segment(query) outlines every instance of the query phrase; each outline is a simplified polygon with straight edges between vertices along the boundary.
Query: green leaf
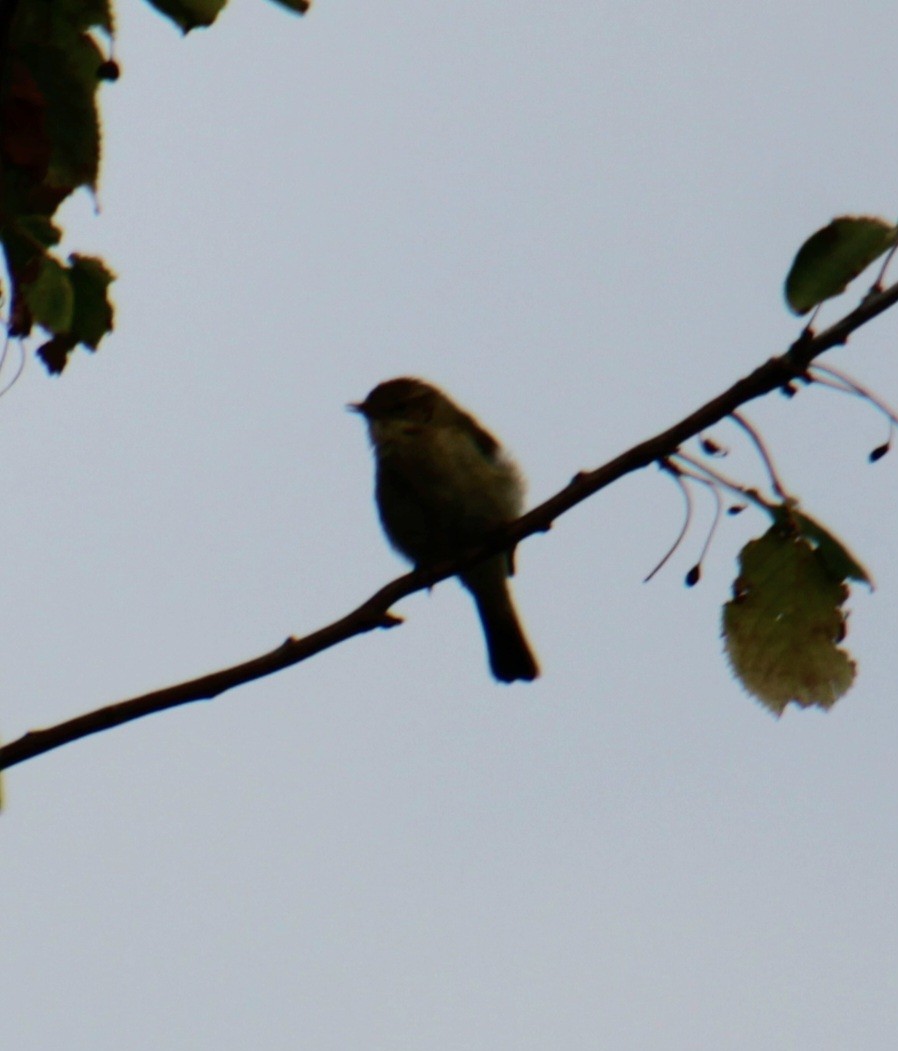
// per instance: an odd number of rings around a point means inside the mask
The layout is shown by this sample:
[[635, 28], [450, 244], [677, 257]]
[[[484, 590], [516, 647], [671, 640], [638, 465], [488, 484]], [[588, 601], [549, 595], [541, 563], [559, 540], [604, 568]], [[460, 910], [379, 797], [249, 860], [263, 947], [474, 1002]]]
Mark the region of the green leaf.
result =
[[69, 273], [59, 262], [50, 256], [45, 256], [42, 260], [35, 280], [22, 286], [22, 294], [35, 321], [52, 333], [63, 333], [68, 331], [72, 323], [74, 304], [74, 292]]
[[61, 232], [47, 215], [26, 215], [16, 217], [14, 221], [18, 234], [24, 234], [26, 238], [43, 248], [47, 248], [58, 244], [61, 237]]
[[[80, 343], [94, 351], [101, 340], [113, 327], [113, 308], [108, 297], [108, 289], [115, 276], [99, 258], [73, 254], [69, 259], [69, 268], [63, 268], [52, 258], [45, 261], [62, 274], [68, 284], [71, 300], [68, 325], [65, 329], [54, 328], [38, 315], [29, 301], [36, 320], [52, 333], [52, 337], [38, 348], [37, 354], [51, 374], [59, 374], [64, 370], [70, 354]], [[43, 277], [43, 268], [38, 278]]]
[[95, 350], [103, 336], [113, 329], [113, 309], [108, 297], [108, 287], [116, 277], [99, 258], [73, 254], [69, 259], [70, 264], [69, 275], [74, 295], [73, 313], [69, 333], [75, 341]]
[[103, 55], [89, 36], [83, 34], [71, 38], [66, 45], [30, 44], [21, 50], [46, 102], [45, 123], [51, 146], [51, 152], [47, 182], [53, 186], [71, 189], [84, 185], [92, 187], [96, 185], [100, 156], [100, 131], [96, 100], [98, 84], [97, 71], [103, 60]]
[[185, 34], [196, 27], [207, 27], [213, 23], [225, 4], [226, 0], [150, 0], [151, 5], [178, 25]]
[[114, 29], [114, 22], [112, 8], [110, 0], [50, 0], [57, 13], [57, 17], [62, 17], [68, 19], [75, 30], [82, 31], [94, 28], [99, 28], [105, 31], [107, 35], [111, 36]]
[[819, 523], [802, 512], [792, 509], [789, 514], [790, 519], [795, 525], [800, 535], [810, 542], [815, 549], [825, 567], [835, 581], [854, 580], [873, 586], [872, 580], [868, 572], [841, 541]]
[[92, 35], [100, 31], [112, 36], [113, 22], [111, 0], [20, 0], [7, 39], [6, 83], [0, 121], [0, 151], [3, 155], [3, 179], [0, 188], [0, 236], [10, 281], [7, 327], [10, 335], [29, 335], [36, 322], [51, 338], [37, 351], [51, 371], [61, 371], [71, 350], [81, 342], [92, 350], [112, 327], [113, 311], [107, 295], [112, 275], [99, 260], [71, 255], [68, 267], [48, 253], [61, 239], [61, 232], [52, 220], [59, 205], [78, 187], [96, 185], [100, 159], [100, 127], [96, 101], [101, 77], [114, 74], [114, 64], [102, 53]]
[[88, 30], [101, 29], [109, 36], [113, 34], [114, 22], [110, 0], [28, 0], [19, 4], [14, 29], [14, 45], [18, 47], [25, 41], [50, 43], [67, 46], [71, 39]]
[[845, 636], [846, 615], [842, 607], [848, 595], [848, 586], [834, 579], [817, 550], [804, 538], [774, 525], [763, 537], [749, 542], [740, 553], [740, 572], [733, 589], [734, 595], [723, 609], [723, 637], [732, 669], [744, 687], [774, 713], [780, 716], [791, 700], [802, 707], [830, 708], [853, 684], [856, 669], [853, 660], [837, 645]]
[[898, 228], [879, 217], [844, 216], [837, 218], [806, 240], [797, 253], [785, 282], [785, 297], [794, 314], [803, 315], [825, 300], [842, 293], [848, 284], [874, 261], [890, 249], [898, 239]]

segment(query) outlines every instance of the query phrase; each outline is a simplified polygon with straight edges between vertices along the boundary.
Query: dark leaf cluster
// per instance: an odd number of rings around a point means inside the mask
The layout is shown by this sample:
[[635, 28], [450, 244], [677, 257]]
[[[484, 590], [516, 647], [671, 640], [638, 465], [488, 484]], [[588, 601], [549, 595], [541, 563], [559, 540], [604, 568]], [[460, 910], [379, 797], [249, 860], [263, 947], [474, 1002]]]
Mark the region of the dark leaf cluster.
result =
[[[119, 79], [121, 69], [110, 53], [115, 24], [111, 0], [2, 0], [0, 7], [0, 234], [8, 282], [8, 334], [24, 338], [38, 328], [47, 338], [36, 351], [50, 373], [61, 374], [72, 351], [79, 346], [93, 351], [113, 326], [114, 313], [108, 292], [115, 275], [102, 259], [84, 255], [61, 256], [57, 250], [63, 234], [54, 221], [60, 205], [78, 189], [96, 192], [101, 156], [101, 126], [98, 104], [99, 85]], [[227, 0], [151, 0], [152, 5], [185, 32], [212, 24]], [[309, 8], [309, 0], [277, 0], [300, 15]]]

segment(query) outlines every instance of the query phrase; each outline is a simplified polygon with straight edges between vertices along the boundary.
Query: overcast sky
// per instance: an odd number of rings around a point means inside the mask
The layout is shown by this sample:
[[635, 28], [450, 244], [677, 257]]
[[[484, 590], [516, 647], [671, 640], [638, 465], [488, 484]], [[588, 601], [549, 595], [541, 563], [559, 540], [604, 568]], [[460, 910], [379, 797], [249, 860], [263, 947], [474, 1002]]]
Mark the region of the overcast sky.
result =
[[[59, 380], [33, 362], [0, 404], [3, 441], [2, 738], [253, 656], [341, 615], [404, 569], [377, 527], [365, 428], [342, 408], [382, 379], [411, 372], [443, 385], [509, 445], [528, 474], [532, 502], [678, 419], [789, 344], [801, 328], [782, 303], [782, 278], [804, 237], [839, 213], [894, 214], [897, 164], [893, 3], [522, 3], [319, 2], [304, 20], [259, 0], [233, 0], [214, 27], [184, 38], [149, 7], [128, 0], [119, 8], [121, 81], [102, 90], [106, 148], [97, 215], [86, 193], [63, 210], [68, 250], [103, 254], [118, 272], [116, 331], [93, 357], [80, 351]], [[501, 687], [489, 677], [473, 607], [454, 581], [400, 603], [403, 627], [355, 640], [268, 680], [74, 744], [8, 771], [0, 835], [0, 1012], [9, 1051], [345, 1051], [593, 1051], [892, 1050], [898, 1028], [896, 711], [898, 592], [898, 456], [867, 464], [888, 425], [859, 400], [815, 390], [750, 405], [788, 486], [871, 567], [878, 589], [852, 592], [848, 644], [860, 667], [856, 687], [828, 714], [790, 709], [778, 722], [733, 682], [720, 648], [719, 621], [740, 546], [768, 524], [749, 512], [719, 528], [697, 589], [683, 588], [713, 515], [703, 492], [686, 543], [650, 585], [641, 583], [682, 525], [681, 494], [654, 468], [627, 478], [521, 546], [515, 594], [544, 671], [538, 683]], [[826, 358], [898, 403], [898, 314], [892, 311]], [[761, 484], [763, 471], [734, 426], [713, 432], [732, 451], [726, 471]], [[823, 312], [832, 321], [863, 295], [862, 282]]]

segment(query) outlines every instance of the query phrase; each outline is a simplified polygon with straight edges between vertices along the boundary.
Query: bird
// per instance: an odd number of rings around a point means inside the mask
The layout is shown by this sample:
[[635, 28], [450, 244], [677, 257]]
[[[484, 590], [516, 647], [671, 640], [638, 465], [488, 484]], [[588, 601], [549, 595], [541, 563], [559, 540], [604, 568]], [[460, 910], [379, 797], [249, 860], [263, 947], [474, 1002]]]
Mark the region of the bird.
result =
[[[381, 524], [391, 545], [418, 568], [450, 559], [483, 541], [491, 532], [522, 514], [525, 484], [518, 467], [492, 434], [440, 389], [421, 379], [401, 376], [378, 384], [362, 402], [350, 403], [348, 408], [365, 418], [375, 461], [375, 497]], [[539, 668], [516, 611], [507, 578], [513, 573], [512, 552], [502, 552], [458, 574], [461, 582], [474, 599], [484, 635], [491, 672], [499, 682], [532, 681], [539, 676]]]

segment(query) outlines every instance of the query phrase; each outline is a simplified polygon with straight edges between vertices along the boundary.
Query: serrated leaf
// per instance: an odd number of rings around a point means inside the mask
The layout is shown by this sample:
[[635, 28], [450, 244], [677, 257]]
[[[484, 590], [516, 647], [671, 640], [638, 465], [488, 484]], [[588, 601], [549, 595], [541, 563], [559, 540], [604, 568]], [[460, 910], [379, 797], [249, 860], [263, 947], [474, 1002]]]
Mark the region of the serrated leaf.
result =
[[874, 261], [892, 247], [898, 238], [898, 227], [878, 217], [844, 216], [837, 218], [806, 240], [795, 257], [785, 282], [785, 296], [790, 309], [798, 315], [803, 315], [825, 300], [843, 292], [847, 285]]
[[149, 0], [152, 6], [179, 26], [185, 34], [194, 28], [210, 26], [225, 5], [226, 0]]
[[100, 258], [72, 254], [69, 260], [70, 264], [69, 275], [74, 294], [74, 306], [69, 333], [75, 341], [95, 350], [100, 341], [113, 328], [113, 309], [108, 297], [108, 289], [115, 276]]
[[[34, 318], [52, 333], [52, 338], [38, 348], [37, 354], [51, 374], [61, 374], [73, 350], [80, 344], [94, 351], [101, 340], [112, 329], [113, 309], [108, 297], [108, 289], [115, 276], [101, 259], [73, 254], [69, 259], [69, 267], [61, 269], [69, 284], [72, 296], [69, 325], [63, 330], [54, 330], [36, 314]], [[58, 267], [56, 260], [48, 260]]]
[[734, 585], [734, 596], [723, 609], [723, 637], [732, 670], [745, 688], [778, 716], [791, 701], [802, 707], [817, 706], [828, 710], [848, 690], [855, 679], [855, 665], [846, 652], [837, 645], [845, 635], [845, 613], [842, 607], [849, 593], [846, 584], [835, 580], [818, 553], [806, 539], [775, 525], [761, 538], [748, 542], [740, 554], [740, 573]]
[[31, 282], [22, 286], [22, 294], [35, 321], [52, 333], [63, 333], [69, 330], [73, 318], [74, 292], [68, 271], [56, 259], [46, 255], [42, 260], [36, 278]]

